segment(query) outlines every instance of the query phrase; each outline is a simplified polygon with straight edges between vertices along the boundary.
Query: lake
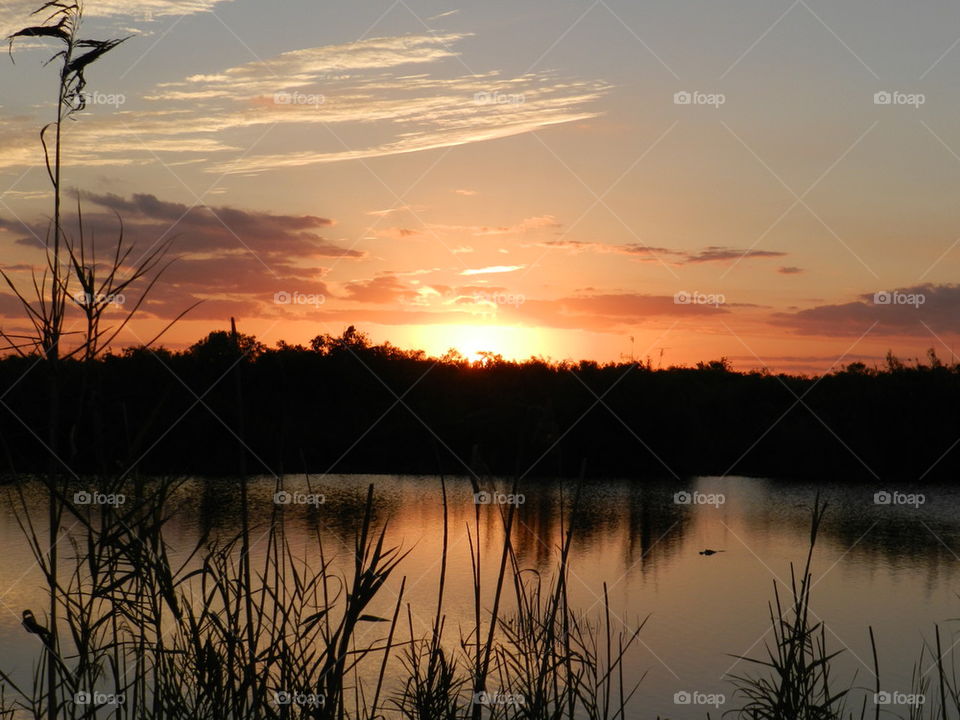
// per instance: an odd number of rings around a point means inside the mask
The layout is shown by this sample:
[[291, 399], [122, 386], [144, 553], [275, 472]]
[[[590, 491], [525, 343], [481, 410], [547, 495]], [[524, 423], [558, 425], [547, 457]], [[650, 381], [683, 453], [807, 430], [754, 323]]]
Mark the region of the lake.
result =
[[[809, 539], [810, 510], [818, 490], [830, 504], [813, 561], [813, 611], [825, 624], [829, 649], [843, 651], [835, 662], [834, 682], [873, 688], [875, 682], [868, 629], [872, 625], [878, 643], [883, 691], [908, 693], [923, 642], [931, 642], [938, 623], [947, 648], [957, 640], [960, 542], [960, 491], [949, 486], [889, 487], [788, 482], [737, 477], [701, 478], [687, 482], [589, 481], [583, 485], [575, 518], [569, 589], [573, 604], [589, 616], [600, 612], [605, 582], [615, 623], [629, 633], [646, 618], [638, 643], [629, 653], [626, 666], [636, 679], [645, 676], [631, 704], [631, 718], [702, 718], [739, 706], [728, 676], [757, 670], [734, 656], [763, 657], [771, 635], [768, 603], [778, 582], [782, 599], [789, 593], [791, 562], [802, 568]], [[293, 502], [285, 506], [291, 545], [307, 556], [315, 552], [317, 532], [341, 569], [349, 567], [356, 518], [371, 482], [375, 487], [377, 523], [388, 522], [388, 541], [411, 551], [370, 610], [389, 618], [403, 575], [415, 630], [426, 634], [435, 611], [443, 517], [439, 478], [401, 476], [285, 477]], [[0, 565], [0, 639], [4, 669], [26, 682], [40, 651], [39, 642], [20, 627], [20, 611], [31, 607], [40, 617], [46, 605], [40, 577], [18, 523], [16, 505], [6, 501], [0, 513], [0, 537], [5, 561]], [[557, 564], [558, 548], [577, 482], [528, 482], [522, 487], [513, 542], [522, 566], [549, 576]], [[227, 481], [190, 479], [177, 490], [167, 538], [174, 556], [184, 556], [205, 531], [223, 538], [239, 530], [235, 485]], [[446, 609], [448, 628], [472, 626], [472, 575], [467, 529], [474, 521], [474, 494], [468, 479], [447, 477], [450, 541]], [[504, 529], [498, 505], [481, 505], [481, 541], [485, 604], [490, 605]], [[274, 478], [251, 480], [252, 516], [265, 523], [274, 505]], [[43, 530], [44, 502], [39, 487], [25, 489], [39, 529]], [[254, 567], [264, 551], [258, 525], [252, 534]], [[484, 489], [510, 492], [506, 479]], [[312, 492], [316, 504], [296, 504]], [[705, 548], [723, 552], [701, 556]]]

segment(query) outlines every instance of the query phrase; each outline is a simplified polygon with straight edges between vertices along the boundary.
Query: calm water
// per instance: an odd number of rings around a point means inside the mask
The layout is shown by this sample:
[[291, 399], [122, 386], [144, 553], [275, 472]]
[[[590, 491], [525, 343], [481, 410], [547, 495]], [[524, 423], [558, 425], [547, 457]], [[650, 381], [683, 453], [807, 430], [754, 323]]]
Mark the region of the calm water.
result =
[[[728, 677], [751, 669], [731, 656], [763, 657], [765, 642], [770, 642], [768, 607], [775, 581], [789, 584], [790, 563], [803, 564], [809, 535], [809, 511], [818, 486], [742, 478], [699, 478], [687, 483], [592, 482], [585, 487], [576, 524], [570, 590], [575, 606], [596, 614], [606, 581], [615, 621], [630, 631], [649, 616], [638, 645], [627, 660], [636, 677], [647, 673], [633, 704], [632, 717], [704, 718], [710, 707], [675, 704], [675, 693], [686, 691], [727, 696], [721, 711], [737, 706]], [[940, 623], [947, 647], [957, 640], [960, 581], [960, 491], [939, 487], [895, 488], [924, 496], [920, 506], [874, 504], [875, 486], [821, 487], [831, 506], [814, 560], [814, 611], [826, 624], [830, 648], [844, 651], [836, 663], [835, 680], [854, 678], [859, 686], [874, 686], [868, 631], [871, 624], [878, 638], [884, 690], [910, 692], [910, 677], [923, 641], [932, 639], [934, 623]], [[308, 556], [317, 552], [313, 534], [319, 530], [328, 553], [337, 548], [346, 562], [353, 540], [352, 520], [362, 505], [368, 482], [376, 486], [378, 522], [389, 521], [389, 540], [412, 550], [400, 569], [407, 578], [407, 596], [420, 630], [425, 633], [434, 612], [442, 518], [438, 478], [329, 476], [311, 484], [327, 501], [317, 509], [289, 506], [291, 544]], [[39, 651], [38, 642], [18, 625], [22, 608], [45, 608], [40, 578], [9, 501], [0, 509], [0, 537], [4, 560], [0, 565], [0, 646], [5, 669], [26, 681]], [[572, 499], [573, 483], [527, 485], [514, 541], [523, 565], [548, 574], [555, 565], [561, 530], [561, 509]], [[174, 554], [186, 551], [206, 529], [225, 534], [238, 530], [235, 499], [228, 483], [190, 481], [179, 491], [168, 535]], [[448, 627], [471, 624], [471, 573], [466, 526], [473, 521], [473, 495], [466, 479], [447, 479], [451, 500], [447, 611]], [[492, 506], [483, 507], [484, 575], [491, 590], [502, 538], [500, 517]], [[272, 478], [254, 482], [255, 517], [268, 518], [274, 489]], [[370, 611], [390, 616], [400, 579], [398, 574]], [[674, 494], [683, 491], [708, 495], [723, 495], [723, 504], [677, 504]], [[289, 478], [286, 487], [306, 491], [305, 478]], [[706, 548], [725, 551], [706, 558], [698, 553]], [[39, 522], [42, 498], [36, 493]]]

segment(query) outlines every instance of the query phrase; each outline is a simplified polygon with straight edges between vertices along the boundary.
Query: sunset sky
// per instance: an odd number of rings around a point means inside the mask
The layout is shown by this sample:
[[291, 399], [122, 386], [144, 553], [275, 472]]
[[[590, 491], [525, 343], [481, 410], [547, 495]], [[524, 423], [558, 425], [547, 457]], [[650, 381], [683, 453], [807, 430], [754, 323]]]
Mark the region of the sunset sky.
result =
[[[173, 264], [123, 341], [145, 340], [196, 299], [206, 300], [163, 339], [169, 347], [183, 347], [234, 318], [264, 342], [298, 342], [354, 324], [378, 340], [441, 355], [452, 346], [471, 358], [484, 349], [514, 358], [617, 360], [631, 354], [668, 365], [728, 356], [736, 367], [815, 372], [858, 359], [879, 363], [888, 349], [909, 358], [933, 348], [946, 360], [960, 347], [960, 207], [960, 5], [937, 0], [918, 5], [884, 0], [740, 1], [534, 0], [451, 4], [445, 1], [88, 0], [85, 35], [93, 37], [133, 36], [88, 71], [89, 108], [65, 126], [66, 186], [80, 189], [86, 224], [108, 246], [121, 218], [140, 249], [174, 235]], [[55, 68], [41, 66], [50, 49], [24, 41], [0, 65], [0, 260], [20, 283], [40, 264], [51, 204], [37, 128], [55, 115]], [[36, 0], [0, 4], [0, 35], [27, 25]], [[24, 327], [13, 295], [0, 294], [4, 330]]]

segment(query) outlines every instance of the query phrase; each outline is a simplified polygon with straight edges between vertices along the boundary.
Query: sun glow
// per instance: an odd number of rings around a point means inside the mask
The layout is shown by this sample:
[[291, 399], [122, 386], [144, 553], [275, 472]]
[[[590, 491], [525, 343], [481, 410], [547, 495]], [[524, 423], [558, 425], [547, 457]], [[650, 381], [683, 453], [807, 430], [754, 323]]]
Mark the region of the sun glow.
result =
[[448, 350], [452, 348], [459, 352], [468, 360], [473, 361], [482, 359], [482, 353], [492, 353], [501, 355], [506, 359], [521, 360], [543, 353], [542, 339], [538, 330], [530, 328], [495, 325], [478, 325], [457, 324], [457, 325], [424, 326], [417, 339], [430, 355], [442, 355]]

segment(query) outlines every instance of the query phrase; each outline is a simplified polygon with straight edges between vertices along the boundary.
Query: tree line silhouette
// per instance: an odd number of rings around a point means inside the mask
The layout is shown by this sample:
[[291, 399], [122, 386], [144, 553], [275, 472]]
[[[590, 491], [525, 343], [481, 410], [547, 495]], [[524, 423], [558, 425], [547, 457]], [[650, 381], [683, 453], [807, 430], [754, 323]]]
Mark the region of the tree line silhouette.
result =
[[[243, 333], [216, 331], [182, 352], [134, 347], [94, 359], [61, 361], [55, 368], [33, 356], [0, 358], [0, 388], [6, 408], [0, 417], [0, 451], [9, 472], [49, 472], [51, 450], [43, 439], [52, 434], [60, 439], [56, 453], [62, 471], [113, 475], [130, 471], [160, 474], [383, 473], [490, 473], [536, 477], [576, 475], [585, 460], [592, 475], [634, 477], [736, 474], [828, 480], [894, 478], [912, 480], [956, 477], [960, 456], [954, 445], [960, 437], [960, 364], [944, 364], [931, 350], [927, 361], [906, 364], [889, 355], [883, 368], [853, 363], [839, 371], [817, 377], [734, 371], [725, 359], [688, 367], [652, 368], [649, 363], [552, 363], [538, 358], [516, 363], [491, 353], [472, 363], [453, 351], [439, 359], [371, 341], [352, 326], [339, 336], [319, 335], [307, 346], [280, 343], [272, 349]], [[44, 399], [55, 382], [59, 411], [53, 419]]]

